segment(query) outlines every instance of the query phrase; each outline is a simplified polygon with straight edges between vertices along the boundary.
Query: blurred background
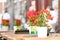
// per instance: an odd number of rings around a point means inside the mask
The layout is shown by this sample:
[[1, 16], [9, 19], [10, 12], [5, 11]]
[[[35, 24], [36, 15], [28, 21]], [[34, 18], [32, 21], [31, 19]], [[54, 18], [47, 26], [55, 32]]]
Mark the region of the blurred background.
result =
[[[22, 29], [26, 29], [25, 25], [27, 20], [26, 14], [30, 7], [31, 7], [32, 4], [31, 3], [33, 3], [34, 4], [33, 1], [35, 1], [35, 6], [36, 8], [35, 8], [37, 12], [38, 10], [45, 9], [49, 10], [53, 16], [54, 18], [54, 20], [48, 23], [52, 24], [55, 27], [57, 23], [59, 25], [60, 24], [60, 18], [59, 18], [60, 16], [58, 14], [60, 14], [60, 11], [59, 11], [60, 10], [60, 5], [59, 5], [60, 3], [59, 2], [60, 2], [60, 0], [0, 0], [0, 29], [1, 31], [5, 29], [6, 31], [7, 27], [2, 27], [8, 25], [9, 27], [8, 27], [8, 30], [13, 30], [14, 29], [14, 24], [16, 22], [18, 26], [18, 24], [21, 24], [22, 27]], [[5, 20], [8, 20], [9, 22], [7, 22], [7, 24], [4, 23], [3, 21]], [[17, 20], [18, 22], [15, 21]], [[19, 21], [20, 23], [18, 23]], [[21, 20], [21, 23], [20, 20]], [[6, 13], [8, 13], [6, 14]], [[9, 15], [7, 16], [7, 15]], [[16, 24], [15, 24], [16, 25]], [[20, 27], [21, 28], [21, 27]]]

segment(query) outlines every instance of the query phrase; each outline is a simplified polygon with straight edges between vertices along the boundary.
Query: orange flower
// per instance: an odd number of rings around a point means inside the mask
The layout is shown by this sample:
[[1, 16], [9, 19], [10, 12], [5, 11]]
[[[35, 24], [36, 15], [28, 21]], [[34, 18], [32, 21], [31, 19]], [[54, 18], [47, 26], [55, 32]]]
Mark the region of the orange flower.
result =
[[37, 21], [35, 19], [34, 24], [37, 24]]
[[49, 10], [43, 9], [39, 12], [43, 12], [47, 14], [51, 12], [47, 11]]

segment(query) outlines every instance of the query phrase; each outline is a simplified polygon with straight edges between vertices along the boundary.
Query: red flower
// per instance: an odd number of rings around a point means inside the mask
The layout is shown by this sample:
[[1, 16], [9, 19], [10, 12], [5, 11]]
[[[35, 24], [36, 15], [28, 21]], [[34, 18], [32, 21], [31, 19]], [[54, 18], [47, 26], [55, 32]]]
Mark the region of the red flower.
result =
[[53, 20], [53, 17], [50, 16], [48, 19]]
[[6, 23], [6, 22], [10, 23], [10, 20], [6, 20], [2, 19], [2, 23]]
[[35, 17], [35, 13], [36, 13], [33, 9], [32, 11], [28, 11], [27, 14], [27, 16], [29, 20], [33, 19], [34, 21]]
[[47, 14], [51, 12], [47, 11], [49, 10], [43, 9], [39, 12], [43, 12]]
[[34, 20], [34, 24], [37, 24], [37, 22], [38, 21]]
[[41, 15], [41, 13], [40, 15], [37, 11], [35, 16], [38, 17]]
[[[27, 12], [28, 24], [30, 25], [34, 25], [32, 26], [36, 25], [40, 26], [41, 22], [44, 22], [46, 25], [47, 20], [45, 19], [53, 20], [53, 18], [48, 10], [42, 9], [41, 11], [37, 12], [33, 10]], [[44, 24], [43, 26], [45, 26]], [[45, 20], [46, 20], [46, 21], [45, 22]]]
[[47, 19], [52, 20], [53, 20], [53, 17], [50, 15], [48, 15]]

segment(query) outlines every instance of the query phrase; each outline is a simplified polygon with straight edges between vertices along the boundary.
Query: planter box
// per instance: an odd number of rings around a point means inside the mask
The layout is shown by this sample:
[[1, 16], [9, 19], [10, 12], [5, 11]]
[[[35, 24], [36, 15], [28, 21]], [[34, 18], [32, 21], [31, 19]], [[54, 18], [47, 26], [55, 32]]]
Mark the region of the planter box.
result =
[[21, 28], [23, 27], [19, 27], [20, 30], [17, 30], [17, 26], [14, 26], [14, 33], [17, 34], [28, 34], [29, 32], [29, 30], [25, 30]]
[[8, 31], [8, 26], [2, 26], [2, 31]]
[[14, 32], [18, 30], [18, 31], [22, 30], [22, 26], [14, 26]]
[[39, 38], [43, 38], [47, 37], [47, 27], [37, 27], [37, 34]]

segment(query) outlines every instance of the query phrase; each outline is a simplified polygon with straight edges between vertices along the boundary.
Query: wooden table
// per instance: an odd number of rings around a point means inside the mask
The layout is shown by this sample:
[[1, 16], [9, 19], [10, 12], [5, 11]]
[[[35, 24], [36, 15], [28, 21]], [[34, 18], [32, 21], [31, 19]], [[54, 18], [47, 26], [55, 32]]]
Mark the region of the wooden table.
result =
[[35, 35], [36, 36], [31, 36], [28, 34], [15, 34], [12, 32], [4, 32], [0, 34], [2, 35], [2, 36], [8, 40], [60, 40], [60, 34], [58, 34], [55, 36], [51, 36], [44, 38], [39, 38]]

